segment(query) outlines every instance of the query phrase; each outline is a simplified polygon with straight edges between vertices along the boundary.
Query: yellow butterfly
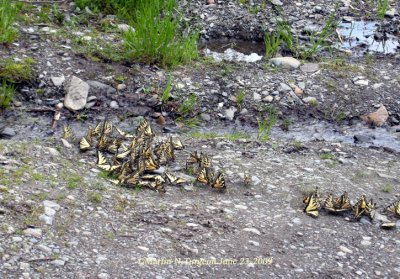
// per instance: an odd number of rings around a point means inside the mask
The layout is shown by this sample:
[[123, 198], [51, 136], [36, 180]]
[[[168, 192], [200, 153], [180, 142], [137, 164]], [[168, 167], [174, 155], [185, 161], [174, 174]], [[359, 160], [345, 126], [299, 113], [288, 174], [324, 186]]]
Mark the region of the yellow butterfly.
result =
[[98, 122], [93, 131], [93, 135], [96, 136], [100, 136], [100, 135], [102, 132], [103, 126], [101, 122]]
[[97, 154], [97, 166], [102, 169], [108, 171], [112, 171], [117, 169], [121, 167], [121, 165], [110, 165], [107, 161], [106, 157], [104, 156], [102, 152], [98, 151]]
[[127, 133], [123, 131], [117, 127], [115, 127], [117, 131], [122, 137], [127, 138], [134, 138], [135, 136], [131, 134]]
[[317, 218], [319, 215], [319, 210], [318, 212], [319, 206], [318, 198], [314, 195], [316, 194], [310, 194], [305, 209], [304, 207], [304, 212], [306, 212], [306, 214], [312, 217]]
[[70, 139], [74, 139], [75, 136], [74, 135], [72, 128], [68, 125], [64, 125], [63, 128], [63, 134], [62, 138], [66, 140]]
[[159, 166], [154, 160], [152, 156], [148, 157], [150, 158], [145, 159], [145, 170], [148, 171], [153, 171], [159, 168]]
[[209, 179], [209, 175], [208, 171], [205, 167], [203, 168], [202, 168], [196, 179], [198, 181], [205, 184], [209, 184], [210, 180]]
[[224, 177], [223, 173], [220, 172], [217, 176], [213, 183], [211, 183], [211, 187], [216, 189], [219, 190], [225, 190], [226, 188], [225, 180]]
[[[314, 195], [318, 202], [319, 202], [319, 198], [320, 196], [319, 194], [319, 190], [317, 186], [312, 194]], [[306, 196], [305, 196], [303, 200], [303, 203], [307, 204], [309, 203], [309, 199], [310, 199], [312, 195], [310, 194]]]
[[136, 172], [125, 180], [124, 183], [125, 184], [129, 186], [137, 186], [139, 183], [140, 173], [138, 172]]
[[166, 171], [165, 170], [165, 174], [170, 183], [174, 185], [180, 184], [187, 183], [187, 180], [184, 179], [176, 176]]
[[210, 168], [212, 165], [211, 161], [208, 156], [207, 154], [203, 153], [201, 153], [200, 156], [200, 168]]
[[178, 138], [174, 138], [170, 137], [170, 142], [174, 149], [179, 150], [185, 149], [184, 148], [184, 147], [180, 139]]
[[102, 133], [103, 135], [107, 135], [112, 133], [113, 129], [113, 125], [112, 122], [110, 122], [106, 120], [104, 120], [103, 124]]
[[92, 145], [91, 147], [91, 144], [86, 137], [82, 137], [79, 144], [80, 150], [83, 151], [83, 152], [88, 150], [91, 149]]
[[149, 137], [155, 136], [154, 135], [154, 134], [151, 127], [149, 123], [145, 118], [139, 125], [137, 128], [136, 133], [138, 135], [143, 135]]
[[396, 201], [389, 205], [386, 209], [386, 210], [391, 212], [395, 214], [398, 217], [400, 217], [400, 199]]
[[116, 155], [116, 158], [119, 159], [124, 159], [128, 157], [130, 155], [131, 151], [131, 149], [130, 151], [129, 149], [125, 151]]
[[186, 170], [187, 170], [190, 168], [187, 166], [192, 165], [196, 164], [196, 165], [200, 163], [201, 159], [198, 154], [197, 151], [193, 151], [195, 152], [190, 153], [189, 158], [187, 158], [186, 163]]
[[175, 161], [175, 157], [173, 145], [171, 143], [167, 142], [165, 144], [164, 142], [164, 147], [163, 149], [166, 155], [167, 159], [172, 160], [170, 161]]
[[103, 134], [100, 138], [97, 144], [96, 148], [99, 150], [105, 150], [107, 148], [108, 144], [108, 139], [106, 135], [107, 134]]
[[353, 207], [353, 211], [354, 217], [356, 219], [362, 218], [361, 217], [366, 211], [367, 207], [367, 203], [365, 195], [362, 195], [361, 197]]
[[337, 199], [336, 199], [335, 203], [335, 207], [336, 211], [340, 212], [343, 211], [347, 211], [352, 209], [352, 206], [350, 200], [346, 191]]
[[368, 215], [371, 220], [373, 219], [376, 213], [376, 203], [374, 203], [372, 197], [369, 202], [368, 201], [367, 206], [365, 211], [366, 215]]
[[335, 206], [332, 194], [329, 194], [325, 201], [323, 208], [331, 212], [336, 212]]
[[120, 184], [121, 183], [120, 180], [116, 179], [112, 179], [110, 178], [106, 180], [108, 180], [108, 181], [116, 185]]

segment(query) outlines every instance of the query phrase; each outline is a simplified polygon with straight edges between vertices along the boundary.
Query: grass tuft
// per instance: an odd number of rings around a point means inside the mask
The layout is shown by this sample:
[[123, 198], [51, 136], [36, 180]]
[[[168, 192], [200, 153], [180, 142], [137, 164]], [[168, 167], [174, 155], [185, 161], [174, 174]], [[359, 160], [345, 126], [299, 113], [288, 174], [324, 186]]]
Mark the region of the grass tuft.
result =
[[20, 4], [13, 3], [12, 4], [10, 0], [0, 0], [0, 43], [10, 43], [14, 41], [18, 36], [18, 34], [17, 30], [12, 27], [12, 25], [16, 19], [18, 13], [21, 8]]
[[272, 106], [268, 106], [265, 115], [263, 116], [260, 115], [258, 119], [258, 132], [257, 139], [261, 141], [265, 141], [269, 140], [271, 130], [273, 126], [277, 122], [277, 118], [278, 114], [276, 108]]
[[151, 1], [143, 0], [138, 0], [137, 7], [132, 18], [132, 26], [135, 30], [130, 30], [124, 33], [124, 39], [127, 59], [132, 59], [151, 64], [159, 64], [164, 67], [174, 67], [180, 64], [185, 64], [190, 62], [198, 57], [198, 51], [197, 47], [198, 33], [194, 32], [190, 33], [185, 36], [179, 33], [179, 18], [176, 14], [176, 0], [155, 0]]
[[3, 80], [3, 82], [1, 86], [0, 87], [0, 108], [2, 109], [4, 109], [8, 108], [13, 98], [15, 92], [14, 85], [12, 84], [10, 84]]
[[14, 61], [11, 57], [0, 61], [0, 79], [8, 81], [13, 83], [17, 83], [31, 80], [33, 77], [32, 65], [36, 62], [31, 58], [26, 58], [22, 60], [18, 61]]

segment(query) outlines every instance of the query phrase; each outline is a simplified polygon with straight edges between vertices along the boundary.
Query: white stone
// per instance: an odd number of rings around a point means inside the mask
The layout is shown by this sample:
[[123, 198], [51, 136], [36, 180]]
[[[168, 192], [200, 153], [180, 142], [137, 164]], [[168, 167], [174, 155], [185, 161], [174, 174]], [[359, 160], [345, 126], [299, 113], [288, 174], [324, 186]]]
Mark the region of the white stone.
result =
[[37, 238], [40, 238], [42, 235], [42, 231], [41, 229], [29, 228], [27, 229], [26, 229], [22, 232], [26, 235], [33, 236]]
[[135, 29], [127, 24], [118, 24], [117, 27], [120, 31], [125, 32], [130, 31], [135, 32]]
[[61, 141], [64, 147], [68, 148], [72, 148], [72, 146], [66, 139], [62, 138], [61, 137]]
[[230, 107], [230, 108], [225, 110], [225, 117], [230, 120], [232, 121], [234, 117], [234, 115], [237, 110], [238, 109], [234, 107]]
[[65, 107], [66, 107], [71, 110], [79, 110], [84, 108], [86, 104], [89, 90], [89, 85], [78, 77], [72, 76], [70, 80], [66, 83], [65, 88], [66, 94], [64, 102]]
[[369, 81], [368, 80], [360, 79], [354, 82], [355, 85], [363, 86], [367, 86], [369, 83]]
[[65, 261], [57, 259], [58, 260], [55, 260], [51, 262], [53, 265], [60, 266], [64, 266], [65, 265]]
[[149, 248], [142, 246], [137, 246], [137, 248], [141, 250], [146, 252], [149, 251]]
[[339, 249], [345, 253], [353, 253], [351, 249], [350, 251], [350, 249], [346, 247], [341, 245], [339, 248]]
[[255, 101], [260, 101], [261, 99], [261, 95], [255, 92], [253, 95], [254, 102]]
[[111, 101], [110, 104], [110, 108], [114, 109], [118, 109], [119, 107], [118, 103], [115, 101]]
[[39, 216], [39, 220], [43, 222], [48, 225], [52, 225], [53, 221], [53, 218], [44, 214], [43, 214]]
[[279, 0], [270, 0], [271, 4], [279, 6], [282, 6], [284, 4]]
[[49, 207], [57, 211], [60, 209], [60, 205], [52, 201], [47, 200], [43, 201], [44, 208], [45, 207]]
[[52, 83], [56, 86], [58, 86], [56, 87], [62, 86], [65, 81], [65, 77], [66, 76], [62, 75], [59, 77], [52, 76], [51, 79]]
[[301, 63], [300, 62], [300, 61], [292, 57], [278, 57], [270, 59], [270, 62], [279, 67], [290, 68], [294, 68], [294, 69], [299, 67]]
[[249, 232], [259, 235], [261, 235], [261, 232], [255, 228], [244, 228], [243, 231]]
[[307, 98], [303, 98], [303, 102], [305, 103], [312, 104], [317, 104], [317, 99], [314, 97], [305, 97]]

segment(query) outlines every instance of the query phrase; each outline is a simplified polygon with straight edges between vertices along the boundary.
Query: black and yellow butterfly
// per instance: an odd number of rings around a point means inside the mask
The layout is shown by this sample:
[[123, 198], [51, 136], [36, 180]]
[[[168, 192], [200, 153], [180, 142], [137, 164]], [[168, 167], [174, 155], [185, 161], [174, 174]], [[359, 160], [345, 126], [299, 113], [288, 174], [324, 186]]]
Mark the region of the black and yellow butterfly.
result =
[[140, 180], [139, 181], [140, 177], [140, 173], [138, 172], [135, 173], [126, 178], [123, 183], [129, 186], [137, 186], [139, 184]]
[[357, 219], [361, 218], [364, 213], [366, 213], [367, 207], [367, 201], [365, 195], [362, 195], [361, 197], [356, 203], [353, 207], [353, 214], [355, 219]]
[[106, 134], [102, 134], [100, 137], [100, 138], [96, 146], [97, 149], [103, 151], [107, 149], [109, 143], [108, 142], [108, 136]]
[[102, 169], [108, 171], [112, 171], [117, 169], [121, 167], [121, 165], [112, 165], [108, 163], [106, 158], [103, 154], [102, 152], [98, 151], [97, 154], [97, 166]]
[[103, 124], [102, 131], [101, 130], [102, 135], [107, 135], [112, 134], [113, 129], [113, 125], [112, 122], [107, 121], [109, 120], [104, 120]]
[[396, 201], [389, 205], [386, 209], [388, 211], [393, 213], [398, 217], [400, 217], [400, 199]]
[[71, 140], [75, 138], [75, 136], [72, 129], [69, 125], [64, 125], [63, 128], [63, 134], [62, 138], [66, 140], [71, 139]]
[[175, 161], [175, 159], [174, 148], [172, 144], [173, 143], [168, 142], [164, 143], [164, 144], [162, 148], [166, 155], [167, 159], [167, 160], [171, 161]]
[[317, 197], [314, 193], [309, 195], [307, 201], [305, 209], [304, 207], [304, 212], [308, 215], [312, 217], [316, 218], [319, 216], [319, 212], [318, 210], [320, 205]]
[[374, 203], [372, 197], [369, 202], [367, 204], [366, 211], [365, 209], [365, 214], [372, 220], [374, 217], [376, 213], [376, 203]]
[[126, 132], [123, 131], [117, 127], [115, 127], [115, 128], [120, 135], [125, 138], [134, 138], [135, 136]]
[[219, 190], [225, 190], [226, 188], [225, 180], [224, 177], [223, 173], [220, 172], [216, 177], [216, 179], [209, 185], [213, 188]]
[[165, 170], [165, 174], [170, 183], [174, 185], [180, 184], [187, 183], [187, 180], [184, 179], [176, 176], [166, 171]]
[[207, 186], [210, 182], [209, 176], [209, 172], [206, 167], [202, 168], [197, 177], [196, 180], [204, 184], [207, 184]]
[[122, 160], [126, 158], [130, 155], [131, 151], [131, 149], [130, 151], [129, 149], [121, 153], [116, 154], [116, 158], [119, 160]]
[[335, 200], [335, 208], [337, 212], [341, 212], [351, 210], [352, 208], [352, 206], [346, 190], [340, 197]]
[[186, 169], [188, 165], [197, 164], [199, 164], [201, 160], [200, 156], [198, 155], [197, 151], [193, 151], [195, 152], [190, 153], [189, 157], [186, 161]]
[[96, 136], [100, 136], [102, 134], [103, 126], [101, 122], [97, 123], [97, 124], [93, 130], [93, 135]]
[[119, 148], [120, 148], [122, 141], [119, 139], [114, 139], [109, 142], [107, 147], [107, 151], [113, 154], [116, 154], [117, 153]]
[[182, 150], [184, 149], [184, 145], [183, 145], [181, 140], [178, 138], [174, 138], [170, 137], [170, 142], [174, 149], [178, 150]]
[[[332, 194], [329, 194], [325, 201], [324, 205], [323, 206], [324, 209], [330, 212], [336, 212], [336, 209], [334, 200]], [[308, 203], [308, 200], [307, 201]]]
[[155, 161], [153, 157], [154, 156], [150, 156], [149, 158], [144, 159], [145, 166], [145, 170], [148, 171], [153, 171], [159, 168], [159, 166]]
[[311, 199], [312, 194], [313, 194], [319, 203], [320, 199], [320, 196], [318, 187], [315, 187], [315, 189], [313, 193], [308, 195], [304, 197], [303, 202], [303, 203], [308, 204], [309, 202], [310, 197]]
[[153, 137], [154, 135], [153, 131], [149, 123], [146, 119], [143, 119], [139, 125], [136, 130], [136, 134], [139, 135], [143, 135], [147, 137]]
[[207, 154], [203, 153], [201, 153], [200, 156], [200, 168], [210, 168], [212, 165], [212, 163]]
[[82, 137], [79, 143], [79, 147], [82, 152], [86, 151], [92, 148], [91, 141], [89, 141], [86, 137]]

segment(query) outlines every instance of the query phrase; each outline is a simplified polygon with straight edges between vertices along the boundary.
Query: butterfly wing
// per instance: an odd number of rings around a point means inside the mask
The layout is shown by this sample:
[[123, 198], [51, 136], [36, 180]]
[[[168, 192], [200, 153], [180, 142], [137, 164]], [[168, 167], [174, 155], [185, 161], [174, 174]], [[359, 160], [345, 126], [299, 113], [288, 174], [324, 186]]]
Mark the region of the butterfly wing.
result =
[[314, 195], [316, 194], [312, 194], [309, 199], [307, 204], [304, 210], [305, 213], [310, 216], [315, 217], [315, 218], [319, 216], [319, 210], [318, 212], [319, 207], [318, 198]]
[[81, 151], [86, 151], [90, 149], [91, 149], [91, 145], [87, 139], [85, 138], [87, 137], [82, 137], [80, 141], [79, 146]]
[[211, 185], [212, 188], [214, 188], [218, 190], [225, 190], [226, 188], [225, 179], [223, 173], [219, 173], [214, 181]]
[[209, 183], [208, 175], [207, 174], [207, 170], [206, 168], [202, 168], [199, 174], [196, 179], [198, 181], [202, 183], [207, 184]]

